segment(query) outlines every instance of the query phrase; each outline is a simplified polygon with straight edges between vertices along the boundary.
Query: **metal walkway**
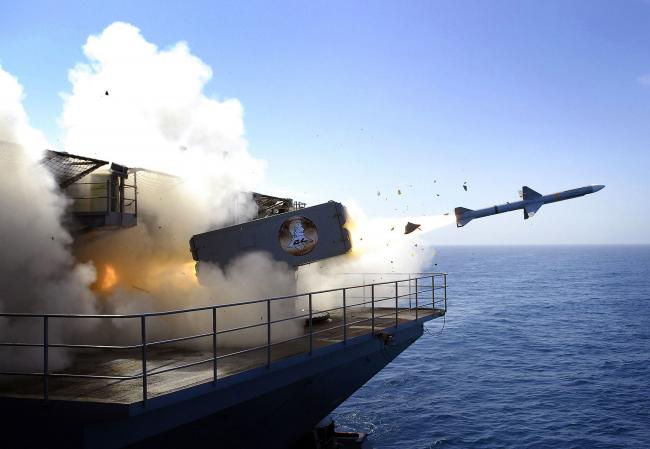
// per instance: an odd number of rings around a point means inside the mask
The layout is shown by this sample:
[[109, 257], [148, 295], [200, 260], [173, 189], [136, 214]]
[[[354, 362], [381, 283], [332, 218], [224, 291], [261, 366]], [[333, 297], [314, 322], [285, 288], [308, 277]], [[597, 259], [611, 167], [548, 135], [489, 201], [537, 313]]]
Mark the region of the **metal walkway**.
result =
[[[43, 321], [42, 343], [0, 342], [0, 346], [42, 351], [42, 370], [35, 372], [1, 371], [0, 396], [6, 397], [125, 404], [131, 404], [210, 382], [216, 383], [236, 374], [270, 366], [278, 361], [303, 354], [309, 356], [315, 351], [331, 345], [344, 345], [354, 338], [369, 334], [380, 335], [384, 331], [412, 321], [442, 317], [446, 311], [446, 273], [428, 273], [406, 279], [233, 304], [155, 313], [130, 315], [84, 315], [0, 314], [10, 320], [37, 319]], [[140, 322], [141, 340], [138, 344], [126, 345], [67, 344], [48, 341], [48, 326], [53, 320], [80, 319], [87, 318], [106, 320], [126, 319]], [[181, 315], [195, 312], [212, 313], [212, 331], [154, 341], [148, 341], [147, 323], [156, 317]], [[218, 330], [217, 322], [221, 309], [248, 307], [255, 305], [268, 311], [262, 323]], [[266, 344], [246, 347], [223, 347], [217, 343], [222, 334], [248, 330], [264, 331]], [[73, 364], [63, 372], [52, 372], [48, 367], [49, 352], [54, 348], [64, 348], [75, 351]], [[286, 299], [305, 305], [304, 313], [275, 320], [271, 317], [272, 303]], [[272, 329], [297, 319], [304, 330], [302, 334], [278, 341], [271, 336]], [[340, 297], [340, 306], [318, 311], [313, 307], [319, 295]], [[193, 340], [201, 349], [187, 347]]]

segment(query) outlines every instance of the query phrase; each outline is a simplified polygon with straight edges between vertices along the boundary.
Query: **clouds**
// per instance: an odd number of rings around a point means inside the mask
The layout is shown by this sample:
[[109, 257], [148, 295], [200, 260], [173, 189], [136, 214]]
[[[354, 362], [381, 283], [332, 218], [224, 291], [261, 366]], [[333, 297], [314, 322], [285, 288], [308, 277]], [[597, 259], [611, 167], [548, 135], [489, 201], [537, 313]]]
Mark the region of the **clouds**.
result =
[[650, 73], [648, 73], [643, 75], [638, 78], [638, 82], [647, 87], [650, 87]]

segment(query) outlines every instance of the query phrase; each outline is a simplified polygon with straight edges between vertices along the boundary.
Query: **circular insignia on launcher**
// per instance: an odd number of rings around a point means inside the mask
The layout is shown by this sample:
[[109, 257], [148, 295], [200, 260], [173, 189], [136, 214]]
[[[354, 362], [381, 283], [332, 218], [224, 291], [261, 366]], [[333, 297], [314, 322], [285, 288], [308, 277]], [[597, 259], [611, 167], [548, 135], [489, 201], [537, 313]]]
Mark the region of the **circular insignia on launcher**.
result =
[[284, 221], [279, 230], [279, 241], [281, 246], [284, 251], [294, 256], [299, 256], [307, 254], [312, 251], [318, 241], [318, 236], [317, 229], [313, 222], [307, 218], [300, 216], [294, 216]]

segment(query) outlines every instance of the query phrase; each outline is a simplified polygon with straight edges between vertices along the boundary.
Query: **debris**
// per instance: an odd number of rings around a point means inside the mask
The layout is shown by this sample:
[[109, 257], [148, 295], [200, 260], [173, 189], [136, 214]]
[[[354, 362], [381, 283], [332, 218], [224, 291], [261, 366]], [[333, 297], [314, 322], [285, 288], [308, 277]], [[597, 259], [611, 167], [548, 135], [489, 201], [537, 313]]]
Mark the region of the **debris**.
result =
[[436, 194], [437, 197], [440, 197], [440, 194]]
[[419, 229], [421, 225], [419, 224], [415, 224], [410, 222], [407, 222], [406, 226], [405, 224], [405, 230], [404, 234], [409, 234], [416, 230], [417, 229]]
[[105, 94], [106, 97], [107, 95], [108, 97], [109, 93], [106, 89]]
[[393, 231], [394, 231], [394, 225], [393, 228], [392, 226], [390, 230]]
[[462, 186], [465, 191], [468, 191], [467, 182], [466, 180], [463, 185], [464, 186]]
[[54, 241], [54, 236], [51, 236], [51, 240]]
[[449, 214], [449, 212], [443, 214], [446, 216], [450, 215]]
[[401, 195], [402, 193], [400, 189], [398, 189], [397, 192], [398, 195]]
[[380, 192], [378, 189], [377, 194], [377, 196], [380, 196]]

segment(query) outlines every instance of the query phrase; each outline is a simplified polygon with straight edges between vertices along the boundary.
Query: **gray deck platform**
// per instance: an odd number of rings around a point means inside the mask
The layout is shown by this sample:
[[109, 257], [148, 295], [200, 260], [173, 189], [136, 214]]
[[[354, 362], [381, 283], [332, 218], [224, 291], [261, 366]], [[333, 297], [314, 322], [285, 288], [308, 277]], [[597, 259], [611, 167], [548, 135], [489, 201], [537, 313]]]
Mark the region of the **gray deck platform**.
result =
[[[212, 358], [212, 349], [204, 351], [189, 349], [180, 342], [175, 344], [149, 348], [147, 352], [147, 380], [148, 398], [153, 398], [213, 381], [213, 365], [211, 361], [191, 367], [158, 374], [154, 373], [159, 370]], [[55, 377], [49, 376], [49, 400], [78, 401], [123, 404], [131, 404], [142, 401], [142, 379], [128, 380], [82, 379]], [[140, 349], [126, 350], [86, 350], [77, 354], [74, 363], [66, 372], [97, 374], [115, 376], [136, 376], [142, 372], [142, 362]], [[266, 347], [241, 354], [233, 354], [246, 348], [218, 348], [218, 356], [233, 355], [218, 360], [218, 380], [240, 373], [266, 366], [268, 359]], [[39, 377], [13, 377], [0, 382], [0, 397], [26, 398], [39, 399], [43, 397], [43, 380]], [[343, 342], [343, 315], [332, 315], [330, 321], [313, 325], [313, 349]], [[309, 352], [309, 336], [306, 328], [304, 338], [272, 345], [271, 362]], [[371, 313], [369, 309], [348, 312], [347, 323], [355, 323], [346, 325], [346, 339], [372, 333]], [[427, 308], [417, 309], [399, 309], [397, 325], [415, 320], [417, 312], [419, 318], [434, 318], [444, 315], [444, 310]], [[393, 327], [397, 324], [393, 309], [375, 309], [376, 316], [385, 315], [375, 319], [374, 333]]]

